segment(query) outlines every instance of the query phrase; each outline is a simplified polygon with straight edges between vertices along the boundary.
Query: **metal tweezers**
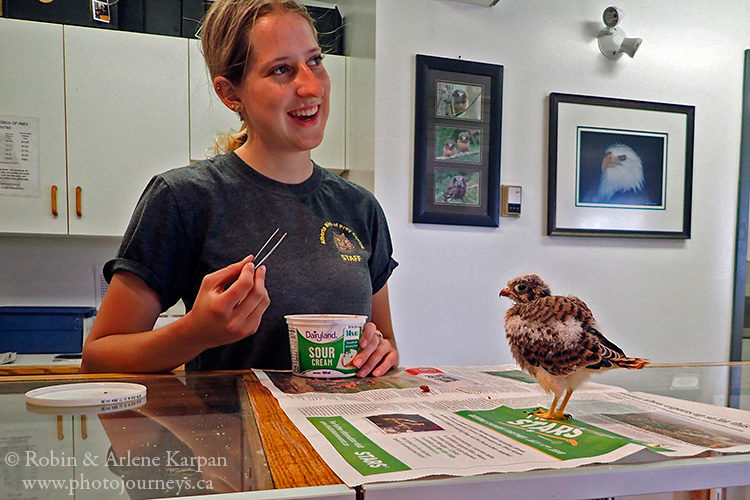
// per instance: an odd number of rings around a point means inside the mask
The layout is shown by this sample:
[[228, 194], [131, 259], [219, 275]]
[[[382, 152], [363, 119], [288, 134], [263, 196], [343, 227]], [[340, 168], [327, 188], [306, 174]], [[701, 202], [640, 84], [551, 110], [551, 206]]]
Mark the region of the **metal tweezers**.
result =
[[[269, 257], [284, 239], [287, 235], [286, 231], [267, 253], [267, 254], [254, 264], [256, 269]], [[273, 239], [279, 231], [278, 227], [274, 232], [263, 245], [260, 250], [256, 253], [254, 258], [257, 260], [261, 253], [268, 245]]]

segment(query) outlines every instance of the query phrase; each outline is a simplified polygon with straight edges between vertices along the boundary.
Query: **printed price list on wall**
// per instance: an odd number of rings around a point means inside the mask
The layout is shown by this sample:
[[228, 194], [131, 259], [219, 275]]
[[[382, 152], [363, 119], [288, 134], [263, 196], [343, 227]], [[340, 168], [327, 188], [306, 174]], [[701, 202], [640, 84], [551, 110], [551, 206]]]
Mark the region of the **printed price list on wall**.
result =
[[7, 116], [0, 115], [0, 195], [10, 195], [39, 197], [39, 189], [38, 131], [40, 126], [38, 118]]

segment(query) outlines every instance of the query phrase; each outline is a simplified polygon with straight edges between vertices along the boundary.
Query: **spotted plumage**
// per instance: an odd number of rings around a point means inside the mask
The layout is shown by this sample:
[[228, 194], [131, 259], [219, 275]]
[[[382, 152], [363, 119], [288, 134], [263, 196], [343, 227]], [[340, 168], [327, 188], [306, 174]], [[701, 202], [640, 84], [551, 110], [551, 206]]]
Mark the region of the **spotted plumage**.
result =
[[[505, 328], [512, 355], [522, 368], [536, 378], [545, 391], [554, 393], [555, 397], [549, 410], [540, 410], [535, 414], [543, 418], [556, 419], [566, 418], [564, 409], [573, 391], [593, 373], [619, 367], [638, 370], [648, 364], [648, 360], [627, 357], [621, 349], [602, 335], [599, 331], [592, 312], [582, 300], [573, 296], [560, 296], [552, 295], [548, 286], [536, 274], [518, 276], [510, 281], [500, 294], [511, 299], [515, 303], [506, 313]], [[564, 398], [559, 408], [555, 410], [559, 397]]]

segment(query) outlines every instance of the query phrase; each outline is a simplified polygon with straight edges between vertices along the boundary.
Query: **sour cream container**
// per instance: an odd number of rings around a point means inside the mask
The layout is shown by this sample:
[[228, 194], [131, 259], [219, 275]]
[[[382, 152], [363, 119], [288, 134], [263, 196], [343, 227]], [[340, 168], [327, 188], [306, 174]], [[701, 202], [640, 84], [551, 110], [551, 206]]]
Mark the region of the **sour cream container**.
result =
[[368, 317], [357, 315], [325, 314], [300, 314], [284, 316], [287, 321], [293, 374], [316, 378], [338, 378], [355, 376], [357, 369], [351, 362], [359, 349], [359, 341], [363, 326]]

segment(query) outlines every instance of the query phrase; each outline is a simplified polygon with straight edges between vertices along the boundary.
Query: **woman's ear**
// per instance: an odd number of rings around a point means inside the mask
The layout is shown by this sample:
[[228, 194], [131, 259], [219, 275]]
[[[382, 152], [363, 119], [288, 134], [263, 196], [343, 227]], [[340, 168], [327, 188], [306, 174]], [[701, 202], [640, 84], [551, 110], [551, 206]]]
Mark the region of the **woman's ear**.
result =
[[221, 100], [229, 109], [238, 113], [242, 113], [242, 103], [236, 93], [234, 85], [225, 77], [221, 76], [218, 76], [213, 79], [214, 88], [218, 96]]

